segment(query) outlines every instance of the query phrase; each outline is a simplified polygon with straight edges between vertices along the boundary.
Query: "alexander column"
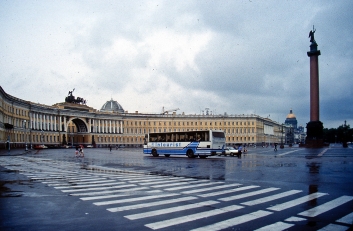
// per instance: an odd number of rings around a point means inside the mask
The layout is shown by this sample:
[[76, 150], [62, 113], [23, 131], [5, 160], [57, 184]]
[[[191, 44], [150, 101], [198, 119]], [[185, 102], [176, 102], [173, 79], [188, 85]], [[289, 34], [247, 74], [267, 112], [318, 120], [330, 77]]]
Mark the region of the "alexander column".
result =
[[307, 128], [306, 147], [314, 148], [318, 148], [323, 146], [323, 124], [320, 120], [319, 103], [319, 79], [318, 56], [321, 54], [319, 49], [317, 51], [317, 44], [314, 38], [314, 34], [316, 30], [313, 28], [309, 34], [311, 44], [310, 47], [310, 51], [306, 53], [310, 58], [310, 122], [308, 122], [306, 128]]

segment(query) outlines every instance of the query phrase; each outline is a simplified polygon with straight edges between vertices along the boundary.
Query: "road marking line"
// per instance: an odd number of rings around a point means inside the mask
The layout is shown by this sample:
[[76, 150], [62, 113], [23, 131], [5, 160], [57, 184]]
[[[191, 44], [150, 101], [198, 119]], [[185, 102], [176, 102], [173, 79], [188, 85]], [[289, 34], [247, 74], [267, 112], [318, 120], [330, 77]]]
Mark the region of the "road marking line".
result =
[[295, 152], [299, 151], [299, 149], [297, 150], [295, 150], [287, 152], [281, 154], [275, 155], [278, 156], [282, 156]]
[[41, 183], [47, 184], [51, 186], [58, 186], [70, 183], [74, 183], [77, 184], [81, 183], [94, 182], [98, 180], [103, 180], [99, 182], [101, 182], [107, 179], [105, 178], [94, 178], [78, 180], [71, 180], [69, 179], [71, 178], [60, 181], [44, 181]]
[[212, 230], [212, 231], [225, 229], [230, 227], [244, 223], [263, 217], [264, 217], [274, 213], [273, 212], [263, 211], [264, 210], [259, 210], [259, 211], [236, 217], [226, 220], [206, 226], [191, 230], [194, 231], [207, 231]]
[[210, 211], [203, 212], [185, 216], [179, 217], [173, 219], [165, 220], [153, 223], [147, 224], [145, 226], [150, 228], [154, 230], [172, 226], [184, 223], [193, 221], [204, 218], [221, 214], [237, 210], [243, 208], [243, 206], [234, 205], [230, 206], [229, 206], [218, 209], [214, 209]]
[[219, 203], [220, 202], [214, 201], [207, 201], [203, 202], [179, 206], [163, 209], [146, 212], [142, 213], [125, 216], [123, 217], [129, 218], [127, 219], [133, 220], [145, 218], [149, 217], [156, 216], [164, 214], [167, 214], [180, 211], [202, 207], [212, 205]]
[[219, 189], [226, 188], [234, 186], [239, 186], [242, 184], [236, 183], [234, 184], [230, 184], [219, 186], [208, 188], [198, 189], [185, 192], [181, 192], [184, 194], [192, 194], [201, 192], [214, 190]]
[[119, 188], [128, 187], [125, 185], [120, 185], [116, 186], [105, 187], [89, 188], [77, 189], [63, 190], [60, 191], [64, 192], [75, 192], [90, 191], [95, 191], [102, 190], [111, 189], [115, 189]]
[[[117, 195], [116, 194], [112, 195], [107, 195], [99, 196], [83, 197], [79, 199], [86, 201], [87, 200], [95, 200], [104, 199], [113, 198], [122, 197], [126, 196], [124, 197], [131, 195], [129, 194], [121, 194]], [[156, 193], [156, 190], [154, 190], [150, 191], [140, 192], [142, 196], [143, 195], [149, 194]]]
[[[179, 183], [174, 183], [159, 185], [149, 186], [155, 188], [160, 188], [174, 186], [189, 184], [191, 183], [189, 182], [177, 182]], [[144, 185], [146, 184], [142, 184], [140, 185]]]
[[305, 221], [308, 219], [299, 217], [293, 216], [291, 217], [290, 217], [284, 220], [288, 222], [294, 222]]
[[197, 197], [187, 196], [189, 197], [184, 197], [175, 199], [165, 200], [153, 202], [144, 203], [140, 204], [136, 204], [127, 206], [123, 206], [115, 208], [108, 208], [107, 210], [111, 212], [118, 212], [122, 211], [138, 209], [143, 208], [156, 206], [170, 204], [185, 201], [191, 200], [198, 199]]
[[313, 208], [300, 213], [298, 215], [309, 217], [314, 217], [328, 211], [333, 209], [339, 206], [352, 200], [353, 198], [352, 196], [342, 196], [338, 198]]
[[101, 179], [103, 180], [89, 181], [79, 182], [73, 181], [75, 182], [71, 181], [58, 183], [48, 183], [49, 186], [70, 186], [83, 185], [88, 183], [93, 184], [103, 183], [114, 182], [118, 182], [115, 180], [109, 180]]
[[345, 231], [349, 229], [349, 227], [335, 224], [330, 224], [326, 226], [316, 231]]
[[260, 190], [247, 193], [227, 197], [218, 199], [218, 200], [225, 201], [230, 201], [239, 199], [252, 196], [261, 194], [277, 190], [281, 189], [280, 188], [276, 188], [270, 187], [272, 188], [268, 188]]
[[[53, 188], [58, 189], [65, 189], [70, 188], [74, 189], [79, 188], [96, 187], [102, 186], [117, 185], [126, 184], [123, 182], [117, 182], [113, 180], [114, 181], [110, 183], [92, 184], [84, 184], [68, 186], [57, 186]], [[87, 182], [90, 183], [92, 182]]]
[[[186, 180], [182, 179], [178, 179], [172, 178], [174, 179], [167, 178], [163, 178], [165, 179], [156, 180], [152, 182], [143, 182], [138, 184], [143, 185], [149, 185], [160, 184], [161, 180], [163, 182], [168, 181], [164, 184], [178, 183], [189, 181], [197, 181], [194, 179]], [[129, 182], [131, 182], [130, 180]], [[152, 185], [151, 187], [153, 187]]]
[[[116, 190], [111, 190], [95, 192], [79, 193], [69, 194], [72, 196], [88, 196], [101, 195], [115, 193], [128, 192], [135, 191], [139, 190], [148, 189], [147, 187], [140, 187], [136, 188], [132, 188]], [[129, 184], [131, 185], [126, 185], [126, 187], [137, 186], [133, 184]]]
[[206, 186], [209, 186], [217, 184], [224, 184], [224, 182], [213, 182], [209, 183], [206, 183], [194, 184], [186, 186], [183, 186], [171, 188], [164, 189], [167, 191], [172, 191], [184, 189], [191, 188]]
[[302, 190], [291, 190], [289, 191], [273, 195], [250, 201], [242, 203], [240, 204], [250, 206], [261, 204], [264, 203], [278, 199], [288, 196], [298, 193], [302, 192]]
[[162, 195], [157, 195], [141, 197], [125, 199], [119, 200], [107, 201], [92, 203], [98, 206], [104, 205], [117, 204], [121, 203], [134, 202], [144, 200], [163, 198], [164, 197], [176, 196], [179, 194], [160, 194]]
[[239, 188], [232, 189], [221, 191], [211, 193], [200, 195], [198, 196], [203, 197], [207, 197], [220, 195], [234, 192], [241, 191], [254, 188], [260, 187], [261, 186], [250, 185], [252, 186], [237, 187]]
[[329, 195], [326, 193], [315, 193], [308, 195], [298, 198], [294, 200], [293, 200], [280, 204], [267, 208], [269, 210], [277, 211], [281, 211], [295, 206], [309, 201], [320, 197], [325, 195]]
[[133, 179], [131, 180], [127, 180], [131, 183], [142, 183], [155, 182], [164, 181], [168, 181], [172, 180], [172, 178], [168, 178], [154, 177], [155, 178], [150, 179], [152, 178], [148, 179], [144, 178], [139, 180]]
[[326, 149], [324, 149], [320, 154], [319, 152], [318, 156], [323, 156], [325, 152], [326, 153], [328, 149], [327, 147]]
[[353, 225], [353, 212], [343, 217], [336, 221], [337, 222], [343, 223], [351, 225]]
[[283, 222], [276, 222], [276, 223], [269, 225], [263, 227], [259, 229], [254, 230], [257, 231], [280, 231], [285, 230], [293, 226], [294, 226], [294, 224], [290, 224]]

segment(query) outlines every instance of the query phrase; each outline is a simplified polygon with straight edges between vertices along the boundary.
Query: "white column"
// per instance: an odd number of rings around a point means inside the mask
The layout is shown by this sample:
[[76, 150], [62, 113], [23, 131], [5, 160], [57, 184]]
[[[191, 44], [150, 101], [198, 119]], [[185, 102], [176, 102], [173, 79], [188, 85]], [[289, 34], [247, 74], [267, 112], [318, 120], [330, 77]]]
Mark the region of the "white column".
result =
[[109, 120], [109, 133], [112, 133], [112, 122], [113, 121]]
[[31, 119], [29, 120], [31, 121], [29, 127], [30, 125], [30, 129], [34, 129], [34, 120], [33, 116], [34, 118], [32, 111], [30, 114]]
[[123, 133], [122, 121], [120, 121], [120, 132]]
[[38, 115], [40, 116], [40, 130], [43, 130], [43, 114]]
[[60, 114], [59, 119], [59, 131], [62, 131], [62, 117]]
[[100, 133], [101, 132], [100, 125], [100, 120], [98, 120], [98, 132]]
[[96, 130], [95, 123], [95, 119], [91, 119], [93, 120], [92, 123], [93, 128], [92, 132], [94, 132], [95, 134]]
[[57, 131], [57, 121], [56, 120], [57, 116], [55, 114], [54, 119], [54, 131]]
[[52, 132], [53, 128], [53, 117], [54, 116], [50, 115], [50, 129]]
[[66, 116], [64, 116], [64, 132], [68, 131], [67, 130], [66, 123]]
[[113, 133], [115, 133], [116, 127], [116, 121], [115, 120], [111, 122], [113, 122]]

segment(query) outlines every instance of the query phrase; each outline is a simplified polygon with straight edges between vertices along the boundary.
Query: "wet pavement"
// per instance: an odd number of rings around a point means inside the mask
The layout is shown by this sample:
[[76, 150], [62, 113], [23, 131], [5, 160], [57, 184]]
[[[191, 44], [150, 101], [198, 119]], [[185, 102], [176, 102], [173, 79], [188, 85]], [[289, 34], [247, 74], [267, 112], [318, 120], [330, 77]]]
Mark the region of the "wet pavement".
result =
[[[235, 157], [220, 157], [216, 156], [205, 159], [181, 157], [154, 157], [142, 154], [142, 149], [122, 149], [109, 151], [108, 149], [85, 149], [85, 158], [75, 158], [73, 149], [56, 149], [34, 150], [27, 152], [20, 150], [13, 150], [9, 153], [0, 151], [0, 176], [1, 226], [2, 230], [50, 230], [54, 229], [75, 230], [116, 230], [123, 225], [127, 231], [139, 227], [140, 223], [132, 223], [122, 217], [118, 217], [102, 208], [79, 200], [23, 174], [29, 172], [38, 173], [47, 171], [53, 166], [61, 171], [74, 171], [80, 174], [126, 174], [126, 176], [138, 174], [145, 176], [176, 177], [192, 178], [198, 181], [221, 182], [228, 184], [239, 183], [245, 185], [255, 185], [265, 188], [279, 188], [283, 190], [300, 190], [306, 195], [318, 192], [322, 192], [333, 198], [339, 198], [343, 196], [353, 196], [353, 187], [352, 183], [353, 171], [353, 148], [342, 148], [337, 144], [326, 148], [318, 149], [290, 148], [280, 149], [276, 152], [271, 148], [253, 148], [239, 158]], [[351, 202], [336, 212], [337, 216], [344, 216], [353, 210], [353, 204]], [[315, 220], [312, 226], [304, 226], [308, 230], [317, 230], [318, 224]], [[251, 230], [250, 226], [240, 226], [239, 230]]]

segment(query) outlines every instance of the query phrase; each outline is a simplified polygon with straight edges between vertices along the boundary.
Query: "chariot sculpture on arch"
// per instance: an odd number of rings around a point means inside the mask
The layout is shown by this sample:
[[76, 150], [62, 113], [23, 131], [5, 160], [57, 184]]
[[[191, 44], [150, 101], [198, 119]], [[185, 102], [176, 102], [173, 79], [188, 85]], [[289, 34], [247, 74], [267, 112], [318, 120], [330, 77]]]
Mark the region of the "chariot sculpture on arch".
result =
[[88, 102], [84, 99], [80, 97], [75, 98], [75, 96], [73, 96], [73, 91], [74, 93], [75, 88], [71, 91], [69, 91], [68, 95], [65, 99], [65, 102], [79, 104], [86, 105], [86, 102]]

